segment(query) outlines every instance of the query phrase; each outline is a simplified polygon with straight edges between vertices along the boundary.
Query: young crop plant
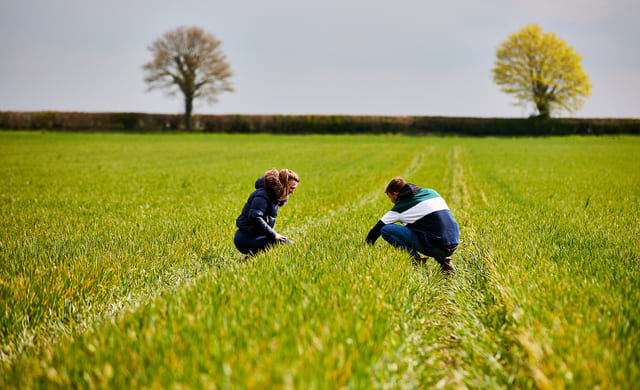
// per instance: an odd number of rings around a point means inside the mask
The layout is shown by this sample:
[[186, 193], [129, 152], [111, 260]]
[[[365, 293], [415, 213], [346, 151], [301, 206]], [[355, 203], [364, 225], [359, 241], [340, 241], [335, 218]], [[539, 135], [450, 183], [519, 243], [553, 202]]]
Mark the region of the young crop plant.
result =
[[[140, 387], [292, 388], [629, 388], [640, 379], [638, 324], [639, 194], [639, 137], [461, 138], [374, 136], [139, 135], [0, 132], [0, 327], [1, 351], [0, 388]], [[384, 243], [366, 246], [364, 236], [391, 204], [383, 192], [386, 182], [399, 174], [411, 182], [439, 190], [461, 226], [461, 246], [454, 256], [455, 274], [445, 278], [435, 262], [416, 267], [407, 254]], [[246, 260], [233, 246], [234, 222], [259, 175], [273, 168], [290, 167], [302, 180], [287, 205], [279, 210], [276, 227], [294, 241]], [[246, 150], [268, 150], [272, 153], [247, 154]]]

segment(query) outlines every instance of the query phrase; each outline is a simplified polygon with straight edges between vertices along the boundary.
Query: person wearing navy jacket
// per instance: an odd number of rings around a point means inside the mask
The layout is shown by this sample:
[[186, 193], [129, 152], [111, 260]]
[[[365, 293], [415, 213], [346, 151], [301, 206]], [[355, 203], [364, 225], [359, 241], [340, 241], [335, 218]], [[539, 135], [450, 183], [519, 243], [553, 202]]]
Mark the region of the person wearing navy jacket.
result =
[[251, 256], [276, 244], [288, 242], [286, 237], [276, 232], [274, 227], [279, 207], [283, 206], [287, 203], [289, 195], [293, 194], [300, 181], [299, 175], [288, 169], [279, 170], [272, 169], [264, 173], [263, 177], [258, 178], [255, 184], [256, 189], [249, 197], [236, 221], [237, 230], [234, 237], [234, 244], [241, 253]]
[[[392, 245], [406, 250], [413, 258], [416, 263], [424, 263], [427, 259], [421, 258], [420, 253], [433, 258], [439, 263], [443, 272], [450, 273], [454, 271], [451, 261], [451, 256], [457, 248], [459, 243], [459, 227], [444, 199], [433, 189], [421, 188], [414, 184], [408, 183], [401, 177], [396, 177], [390, 181], [385, 190], [386, 194], [394, 205], [392, 209], [384, 215], [370, 231], [366, 238], [367, 244], [373, 245], [380, 235]], [[399, 221], [402, 225], [394, 224]]]

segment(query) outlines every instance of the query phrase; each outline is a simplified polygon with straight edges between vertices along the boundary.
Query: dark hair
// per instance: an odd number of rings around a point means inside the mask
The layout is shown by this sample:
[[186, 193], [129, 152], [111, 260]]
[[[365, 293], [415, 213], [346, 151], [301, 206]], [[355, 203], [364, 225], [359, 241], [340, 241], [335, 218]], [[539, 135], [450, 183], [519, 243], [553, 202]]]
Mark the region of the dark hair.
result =
[[402, 189], [407, 183], [403, 178], [398, 176], [394, 178], [390, 181], [386, 187], [385, 192], [387, 194], [394, 192], [400, 192]]

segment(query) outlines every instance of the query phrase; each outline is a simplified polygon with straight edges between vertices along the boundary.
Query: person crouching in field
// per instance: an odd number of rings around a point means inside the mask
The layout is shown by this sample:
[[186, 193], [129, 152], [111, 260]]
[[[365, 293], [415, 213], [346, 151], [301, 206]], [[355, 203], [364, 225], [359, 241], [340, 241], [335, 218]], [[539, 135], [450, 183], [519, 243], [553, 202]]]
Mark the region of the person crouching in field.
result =
[[288, 239], [274, 230], [275, 221], [279, 207], [284, 206], [288, 200], [289, 195], [293, 194], [300, 181], [299, 175], [288, 169], [279, 170], [271, 169], [256, 181], [255, 186], [256, 190], [250, 195], [239, 217], [235, 220], [238, 228], [234, 238], [234, 243], [237, 249], [245, 255], [252, 256], [259, 252], [279, 243], [286, 243]]
[[[396, 177], [389, 182], [385, 190], [386, 194], [394, 205], [392, 209], [384, 215], [370, 231], [366, 238], [367, 244], [373, 245], [380, 235], [390, 244], [408, 251], [416, 263], [424, 263], [427, 258], [421, 258], [420, 253], [433, 258], [439, 263], [443, 272], [448, 273], [454, 272], [450, 257], [455, 251], [459, 243], [459, 227], [443, 198], [433, 189], [423, 189], [411, 183], [407, 183], [402, 177]], [[403, 226], [394, 223], [401, 222]]]

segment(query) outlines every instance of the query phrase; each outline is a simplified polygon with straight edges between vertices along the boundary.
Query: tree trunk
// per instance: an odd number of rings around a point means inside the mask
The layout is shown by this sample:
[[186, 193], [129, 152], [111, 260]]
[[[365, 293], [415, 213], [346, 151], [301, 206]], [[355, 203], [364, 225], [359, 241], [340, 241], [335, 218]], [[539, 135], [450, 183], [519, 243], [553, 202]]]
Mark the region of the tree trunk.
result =
[[550, 116], [549, 106], [547, 102], [539, 102], [541, 103], [537, 103], [537, 108], [539, 113], [538, 117], [544, 119], [548, 119]]
[[185, 111], [184, 118], [186, 131], [189, 132], [192, 130], [191, 123], [191, 118], [193, 106], [193, 98], [188, 96], [185, 96]]

